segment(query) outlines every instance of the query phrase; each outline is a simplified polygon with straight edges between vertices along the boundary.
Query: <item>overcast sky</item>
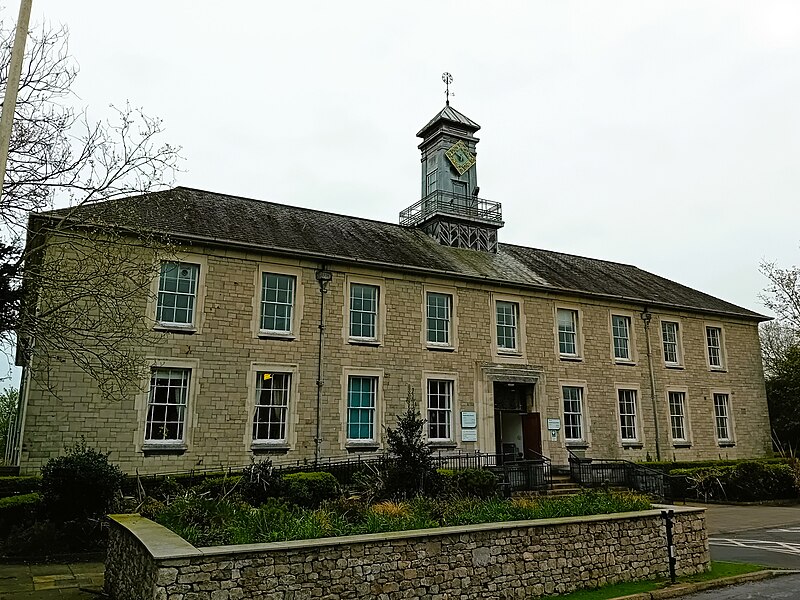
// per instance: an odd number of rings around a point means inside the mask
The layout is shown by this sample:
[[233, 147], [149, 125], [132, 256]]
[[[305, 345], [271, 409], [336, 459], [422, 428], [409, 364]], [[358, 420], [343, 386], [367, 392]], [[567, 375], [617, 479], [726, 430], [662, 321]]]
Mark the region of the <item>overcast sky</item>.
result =
[[[453, 73], [453, 106], [480, 124], [477, 168], [482, 197], [502, 203], [506, 226], [499, 232], [501, 241], [633, 264], [762, 313], [758, 295], [766, 283], [757, 268], [764, 258], [786, 266], [798, 263], [800, 163], [800, 2], [756, 1], [619, 2], [351, 1], [232, 2], [140, 0], [135, 2], [34, 0], [32, 22], [68, 25], [71, 51], [81, 67], [74, 91], [96, 119], [106, 115], [107, 105], [129, 102], [164, 120], [167, 141], [182, 146], [185, 159], [177, 184], [392, 222], [400, 210], [420, 199], [420, 172], [417, 130], [444, 106], [443, 70]], [[4, 20], [17, 14], [16, 0], [3, 11]]]

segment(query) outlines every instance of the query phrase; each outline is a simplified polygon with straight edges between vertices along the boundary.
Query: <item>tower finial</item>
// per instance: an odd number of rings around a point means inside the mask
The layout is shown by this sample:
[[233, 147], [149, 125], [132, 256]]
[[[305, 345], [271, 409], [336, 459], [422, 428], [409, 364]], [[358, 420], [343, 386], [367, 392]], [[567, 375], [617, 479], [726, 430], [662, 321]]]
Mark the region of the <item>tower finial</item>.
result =
[[449, 86], [451, 82], [452, 84], [453, 79], [452, 75], [448, 72], [444, 72], [442, 75], [442, 80], [446, 85], [446, 106], [449, 106], [449, 97], [452, 95], [449, 91]]

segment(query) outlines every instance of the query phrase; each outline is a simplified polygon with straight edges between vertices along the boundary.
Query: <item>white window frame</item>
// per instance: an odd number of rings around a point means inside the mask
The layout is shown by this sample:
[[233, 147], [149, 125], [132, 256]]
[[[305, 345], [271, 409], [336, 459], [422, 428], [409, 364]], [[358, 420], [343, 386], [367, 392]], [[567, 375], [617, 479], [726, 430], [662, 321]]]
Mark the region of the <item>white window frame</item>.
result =
[[[342, 372], [341, 383], [341, 393], [340, 410], [341, 418], [340, 441], [342, 450], [376, 450], [382, 446], [382, 429], [384, 414], [383, 385], [384, 369], [345, 367]], [[375, 379], [375, 398], [372, 410], [373, 419], [372, 438], [368, 439], [362, 438], [349, 438], [349, 398], [350, 380], [354, 377], [366, 377]]]
[[[289, 438], [290, 416], [292, 408], [295, 402], [292, 393], [294, 378], [291, 371], [269, 369], [271, 370], [256, 370], [255, 375], [255, 395], [253, 401], [252, 417], [250, 421], [251, 429], [251, 442], [254, 447], [262, 446], [286, 445]], [[268, 429], [277, 424], [282, 430], [283, 435], [276, 437], [260, 437], [256, 435], [260, 424]], [[279, 377], [282, 381], [282, 386], [278, 389], [274, 385]], [[283, 415], [276, 420], [272, 419], [274, 411]], [[265, 381], [270, 381], [271, 385], [267, 387], [263, 386]], [[266, 403], [261, 402], [266, 394]], [[263, 413], [267, 413], [265, 419]]]
[[[150, 384], [148, 388], [147, 414], [145, 424], [145, 435], [144, 444], [149, 445], [185, 445], [188, 403], [192, 380], [192, 368], [178, 367], [152, 367], [150, 371]], [[170, 390], [176, 389], [183, 390], [179, 394], [182, 398], [182, 402], [170, 402], [170, 400], [155, 402], [157, 391], [167, 389], [167, 395], [171, 397]], [[180, 432], [180, 436], [168, 438], [162, 436], [169, 424], [176, 424]], [[171, 382], [174, 375], [180, 375], [181, 386], [174, 386], [170, 383], [166, 386], [156, 386], [157, 380], [166, 379]], [[179, 415], [178, 419], [169, 419], [168, 412], [169, 407], [176, 407]], [[164, 407], [164, 419], [153, 419], [152, 415], [160, 407]], [[161, 423], [162, 437], [154, 436], [152, 431]]]
[[[357, 274], [346, 274], [343, 291], [342, 318], [342, 337], [345, 343], [357, 345], [378, 346], [382, 345], [384, 340], [386, 317], [386, 288], [385, 279]], [[367, 286], [376, 288], [376, 304], [374, 316], [375, 330], [374, 337], [351, 336], [352, 313], [351, 309], [352, 303], [352, 290], [354, 285]]]
[[[520, 302], [498, 298], [494, 300], [495, 332], [495, 341], [498, 353], [505, 353], [518, 354], [520, 351]], [[501, 329], [512, 331], [511, 339], [513, 343], [512, 347], [501, 345]], [[500, 305], [507, 305], [511, 307], [511, 324], [505, 322], [506, 314], [504, 313], [503, 323], [500, 322]], [[502, 339], [506, 340], [510, 337], [504, 335]]]
[[[712, 390], [711, 395], [713, 414], [714, 435], [718, 445], [729, 446], [735, 444], [733, 416], [732, 403], [731, 399], [732, 393], [728, 390]], [[720, 436], [720, 425], [724, 420], [727, 436], [725, 437]], [[725, 407], [724, 413], [719, 410], [720, 405]], [[724, 399], [724, 403], [718, 404], [718, 400]]]
[[[722, 324], [714, 323], [705, 323], [704, 325], [706, 352], [706, 359], [709, 370], [716, 371], [725, 371], [727, 367], [726, 363], [725, 334]], [[717, 331], [717, 346], [712, 346], [711, 331]], [[717, 365], [712, 359], [713, 350], [716, 350]]]
[[[359, 341], [378, 341], [380, 295], [380, 287], [376, 285], [366, 283], [351, 281], [349, 284], [349, 315], [348, 323], [350, 340]], [[353, 335], [354, 320], [353, 318], [355, 314], [359, 315], [366, 314], [372, 316], [372, 335]], [[356, 309], [354, 306], [356, 300], [364, 301], [364, 295], [357, 299], [354, 295], [354, 292], [357, 287], [363, 289], [368, 289], [374, 291], [374, 297], [368, 300], [374, 305], [372, 310]], [[363, 321], [359, 325], [363, 332], [364, 325]]]
[[[282, 451], [291, 449], [296, 446], [296, 433], [297, 407], [301, 401], [299, 381], [299, 365], [295, 363], [285, 363], [253, 361], [250, 365], [246, 383], [247, 401], [246, 399], [247, 419], [243, 433], [243, 445], [254, 452], [274, 450]], [[257, 410], [259, 387], [257, 383], [258, 373], [286, 373], [290, 378], [289, 396], [284, 440], [254, 439], [254, 424]]]
[[[623, 446], [632, 445], [641, 445], [642, 441], [642, 434], [641, 430], [639, 400], [640, 395], [638, 386], [628, 385], [618, 385], [616, 388], [616, 411], [618, 418], [617, 429], [621, 442]], [[623, 393], [633, 393], [633, 413], [623, 413], [621, 403]], [[625, 437], [624, 433], [625, 427], [630, 428], [632, 425], [634, 437]], [[625, 417], [633, 420], [627, 424], [623, 423]]]
[[[205, 273], [207, 269], [207, 258], [183, 253], [179, 253], [169, 259], [160, 260], [157, 265], [157, 272], [153, 282], [151, 298], [148, 304], [148, 314], [152, 315], [155, 330], [174, 330], [194, 333], [199, 332], [203, 313], [203, 301], [205, 294]], [[192, 295], [192, 316], [191, 321], [187, 323], [164, 320], [160, 318], [162, 309], [161, 300], [161, 294], [171, 294], [176, 293], [162, 289], [162, 277], [164, 266], [168, 264], [177, 264], [179, 268], [183, 265], [195, 267], [197, 272], [193, 294], [180, 293], [184, 295]]]
[[[682, 323], [677, 319], [667, 318], [660, 319], [659, 331], [661, 342], [662, 355], [665, 366], [673, 368], [683, 368]], [[676, 361], [668, 360], [667, 351], [667, 344], [674, 344]], [[668, 331], [664, 329], [670, 325], [674, 326], [674, 331], [675, 341], [668, 341], [667, 338]]]
[[[424, 285], [422, 297], [422, 320], [421, 339], [424, 346], [430, 350], [456, 351], [458, 343], [458, 297], [455, 288], [447, 287]], [[449, 297], [449, 313], [448, 317], [447, 342], [430, 341], [428, 335], [429, 331], [428, 326], [428, 299], [431, 294], [441, 295]]]
[[[260, 263], [254, 272], [253, 285], [254, 292], [252, 298], [252, 317], [251, 328], [254, 338], [269, 339], [275, 339], [289, 341], [296, 339], [302, 323], [304, 303], [303, 269], [278, 263]], [[271, 275], [294, 278], [294, 294], [291, 312], [290, 331], [262, 329], [264, 290], [264, 275]]]
[[[557, 355], [562, 359], [567, 360], [582, 360], [583, 350], [582, 346], [583, 342], [583, 338], [581, 330], [582, 324], [582, 311], [578, 307], [566, 305], [558, 305], [555, 307], [554, 318], [555, 346]], [[573, 338], [574, 353], [567, 352], [563, 352], [561, 348], [561, 337], [562, 333], [566, 335], [572, 334]], [[560, 317], [560, 313], [571, 313], [572, 317], [572, 327], [573, 331], [563, 330], [562, 332]]]
[[[689, 425], [687, 397], [688, 393], [688, 388], [668, 388], [666, 391], [666, 400], [668, 412], [670, 430], [670, 434], [673, 444], [680, 446], [685, 446], [690, 444], [691, 436]], [[681, 411], [681, 415], [673, 410], [675, 405], [673, 399], [675, 394], [679, 394]], [[683, 430], [683, 437], [679, 437], [675, 435], [676, 428], [675, 424], [678, 419]]]
[[[290, 336], [294, 334], [293, 326], [295, 319], [294, 313], [295, 309], [297, 294], [297, 277], [291, 274], [266, 271], [261, 271], [261, 296], [259, 316], [260, 325], [259, 330], [263, 335]], [[291, 295], [290, 302], [279, 302], [277, 299], [273, 302], [268, 301], [266, 297], [268, 288], [267, 284], [270, 277], [284, 278], [291, 283], [288, 291]], [[289, 313], [288, 320], [288, 327], [283, 329], [264, 327], [267, 309], [269, 305], [280, 306], [288, 306]], [[286, 291], [278, 287], [275, 292]]]
[[[199, 361], [194, 359], [166, 359], [158, 357], [147, 357], [148, 370], [140, 385], [141, 392], [136, 395], [134, 403], [137, 416], [137, 450], [144, 452], [152, 451], [183, 452], [191, 446], [193, 432], [196, 425], [196, 408], [198, 393], [202, 384], [202, 371]], [[188, 390], [184, 410], [182, 440], [147, 439], [147, 433], [150, 410], [151, 388], [154, 370], [184, 370], [189, 372]]]
[[[611, 345], [612, 359], [618, 363], [635, 363], [634, 357], [633, 338], [632, 332], [633, 326], [633, 319], [631, 315], [619, 312], [612, 312], [610, 316], [611, 338]], [[627, 356], [617, 356], [617, 340], [625, 340], [627, 352]], [[615, 324], [615, 319], [623, 319], [626, 328], [625, 337], [618, 335], [618, 329]]]
[[[577, 384], [566, 382], [562, 382], [560, 386], [561, 396], [561, 406], [563, 418], [563, 424], [564, 439], [567, 444], [573, 443], [581, 443], [587, 441], [586, 419], [585, 417], [586, 409], [585, 394], [586, 388], [585, 384]], [[577, 403], [578, 401], [578, 413], [573, 410], [567, 411], [567, 402], [575, 402], [576, 398], [566, 398], [565, 393], [566, 389], [578, 391]], [[568, 425], [569, 417], [575, 415], [579, 418], [577, 426], [580, 434], [577, 438], [568, 436], [568, 427], [574, 427], [574, 425]]]
[[[427, 422], [426, 425], [427, 437], [430, 442], [435, 443], [453, 443], [455, 440], [455, 424], [454, 420], [456, 399], [456, 384], [455, 380], [452, 376], [444, 375], [430, 375], [425, 378], [425, 404], [424, 408]], [[431, 384], [444, 385], [445, 389], [445, 397], [447, 401], [447, 407], [435, 406], [434, 408], [431, 404], [432, 396]], [[431, 431], [433, 427], [442, 425], [441, 421], [432, 419], [433, 413], [443, 413], [446, 419], [443, 424], [446, 428], [447, 432], [447, 436], [431, 436]], [[436, 395], [441, 396], [441, 387]]]

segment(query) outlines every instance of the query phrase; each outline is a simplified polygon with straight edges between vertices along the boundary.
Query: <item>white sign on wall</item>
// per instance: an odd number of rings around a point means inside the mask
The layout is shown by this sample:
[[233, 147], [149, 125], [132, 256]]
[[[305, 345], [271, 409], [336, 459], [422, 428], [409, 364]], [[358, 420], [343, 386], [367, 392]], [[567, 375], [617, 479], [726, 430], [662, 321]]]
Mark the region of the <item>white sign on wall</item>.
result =
[[477, 425], [477, 419], [476, 412], [472, 411], [461, 411], [461, 428], [475, 428]]
[[560, 430], [561, 426], [561, 422], [559, 418], [547, 418], [547, 426], [548, 430], [552, 431], [556, 431]]
[[461, 429], [461, 438], [463, 442], [477, 442], [477, 429], [473, 428], [469, 429]]

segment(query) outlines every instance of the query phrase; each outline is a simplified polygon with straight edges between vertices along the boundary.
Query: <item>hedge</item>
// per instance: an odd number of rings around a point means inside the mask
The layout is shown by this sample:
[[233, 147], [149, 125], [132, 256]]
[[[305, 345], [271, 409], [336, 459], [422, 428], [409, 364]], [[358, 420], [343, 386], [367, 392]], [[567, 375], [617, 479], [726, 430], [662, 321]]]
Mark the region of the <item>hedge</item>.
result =
[[9, 533], [12, 527], [25, 524], [31, 522], [34, 518], [41, 504], [41, 495], [38, 493], [30, 493], [22, 495], [11, 496], [0, 499], [0, 534], [4, 537]]
[[797, 475], [790, 465], [749, 461], [745, 461], [732, 465], [715, 466], [690, 469], [677, 469], [670, 472], [671, 475], [682, 477], [685, 483], [687, 494], [704, 500], [755, 501], [798, 498], [798, 486]]
[[456, 470], [440, 469], [437, 471], [442, 480], [442, 488], [445, 494], [451, 495], [481, 498], [489, 498], [497, 495], [498, 487], [498, 481], [495, 475], [486, 469], [469, 469]]
[[303, 507], [318, 507], [323, 501], [335, 499], [339, 494], [339, 483], [332, 474], [325, 472], [304, 472], [284, 475], [282, 478], [283, 486], [281, 497], [287, 501]]
[[788, 460], [783, 458], [765, 458], [763, 459], [714, 460], [702, 461], [658, 461], [643, 462], [637, 463], [643, 466], [668, 473], [672, 472], [679, 469], [695, 469], [706, 468], [735, 466], [742, 463], [750, 463], [754, 462], [773, 465], [780, 464], [788, 464]]
[[4, 498], [21, 494], [30, 494], [39, 490], [41, 481], [41, 477], [37, 476], [4, 476], [0, 478], [0, 498]]

